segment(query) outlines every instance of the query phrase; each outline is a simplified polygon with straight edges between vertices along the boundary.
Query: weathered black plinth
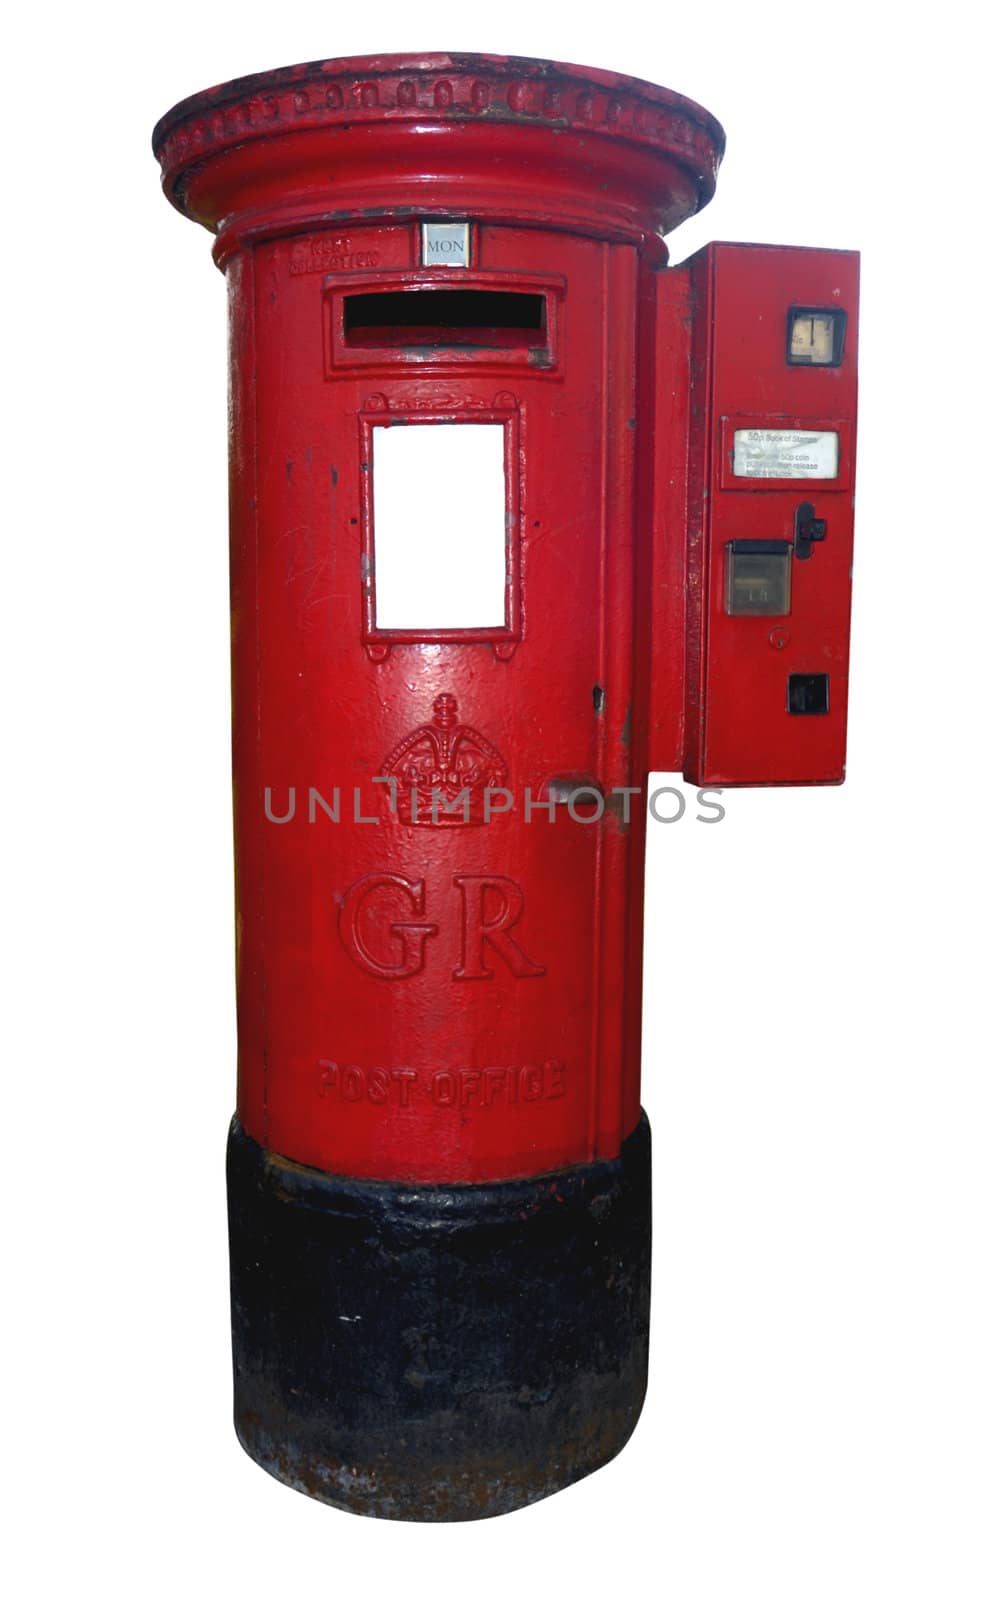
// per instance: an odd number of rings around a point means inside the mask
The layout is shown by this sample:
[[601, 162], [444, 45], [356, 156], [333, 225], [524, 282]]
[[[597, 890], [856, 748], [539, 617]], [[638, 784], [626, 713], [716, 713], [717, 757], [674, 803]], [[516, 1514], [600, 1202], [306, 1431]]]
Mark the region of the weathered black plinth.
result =
[[246, 1452], [278, 1479], [326, 1503], [366, 1515], [413, 1520], [467, 1520], [511, 1511], [549, 1495], [606, 1463], [624, 1446], [640, 1414], [647, 1380], [650, 1256], [650, 1130], [644, 1117], [617, 1160], [570, 1168], [544, 1177], [469, 1186], [411, 1186], [336, 1178], [266, 1153], [233, 1121], [229, 1139], [228, 1171], [236, 1429]]

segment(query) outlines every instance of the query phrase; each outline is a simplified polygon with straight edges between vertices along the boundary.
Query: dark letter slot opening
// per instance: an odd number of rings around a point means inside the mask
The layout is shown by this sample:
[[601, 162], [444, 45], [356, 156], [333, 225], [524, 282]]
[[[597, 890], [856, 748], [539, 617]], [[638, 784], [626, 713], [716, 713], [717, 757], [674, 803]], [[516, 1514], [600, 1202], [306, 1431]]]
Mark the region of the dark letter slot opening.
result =
[[461, 349], [497, 349], [546, 348], [548, 337], [545, 295], [527, 292], [471, 289], [426, 289], [370, 292], [345, 295], [343, 307], [344, 344], [352, 348]]

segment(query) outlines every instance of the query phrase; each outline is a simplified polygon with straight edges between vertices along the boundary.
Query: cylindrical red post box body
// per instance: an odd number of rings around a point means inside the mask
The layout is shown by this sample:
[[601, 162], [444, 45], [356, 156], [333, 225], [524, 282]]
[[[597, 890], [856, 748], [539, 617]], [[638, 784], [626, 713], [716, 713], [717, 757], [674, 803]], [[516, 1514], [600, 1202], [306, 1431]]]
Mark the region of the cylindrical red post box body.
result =
[[642, 881], [651, 645], [650, 511], [652, 272], [665, 258], [661, 235], [710, 197], [723, 139], [716, 123], [691, 103], [638, 81], [573, 67], [485, 57], [383, 58], [320, 63], [226, 85], [180, 105], [159, 124], [154, 143], [173, 204], [217, 232], [216, 257], [228, 276], [231, 322], [231, 541], [240, 1078], [229, 1156], [238, 1429], [245, 1445], [268, 1469], [323, 1499], [377, 1514], [434, 1518], [487, 1515], [538, 1498], [607, 1460], [628, 1437], [642, 1402], [646, 1372], [649, 1144], [639, 1100]]

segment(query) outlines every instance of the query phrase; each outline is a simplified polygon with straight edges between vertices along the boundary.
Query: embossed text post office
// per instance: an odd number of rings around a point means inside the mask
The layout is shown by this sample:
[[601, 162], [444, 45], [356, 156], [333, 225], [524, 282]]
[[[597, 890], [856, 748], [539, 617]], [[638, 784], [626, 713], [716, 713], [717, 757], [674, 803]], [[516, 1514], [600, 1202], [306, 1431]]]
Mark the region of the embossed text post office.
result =
[[327, 60], [239, 80], [190, 98], [164, 116], [153, 136], [169, 200], [213, 233], [230, 300], [231, 555], [240, 1094], [228, 1150], [236, 1427], [245, 1449], [276, 1477], [328, 1503], [379, 1516], [440, 1520], [491, 1516], [543, 1497], [607, 1462], [626, 1442], [644, 1402], [648, 1356], [650, 1132], [640, 1106], [642, 892], [648, 770], [679, 770], [692, 785], [839, 783], [844, 772], [856, 390], [857, 258], [852, 252], [718, 243], [669, 268], [663, 236], [712, 197], [724, 134], [710, 114], [668, 90], [599, 70], [504, 57], [438, 55]]

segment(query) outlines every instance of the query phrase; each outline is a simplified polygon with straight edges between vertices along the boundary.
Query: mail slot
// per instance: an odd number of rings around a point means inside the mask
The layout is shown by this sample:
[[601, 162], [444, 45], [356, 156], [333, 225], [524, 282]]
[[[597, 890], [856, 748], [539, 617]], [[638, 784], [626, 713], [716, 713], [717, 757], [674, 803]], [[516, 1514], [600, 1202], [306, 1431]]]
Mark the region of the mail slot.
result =
[[343, 333], [346, 346], [432, 349], [441, 347], [487, 349], [514, 347], [539, 349], [548, 343], [545, 296], [514, 290], [460, 288], [426, 287], [414, 293], [403, 290], [368, 291], [343, 297]]
[[501, 57], [432, 55], [330, 61], [242, 78], [178, 104], [153, 135], [169, 200], [210, 231], [229, 290], [232, 644], [239, 1076], [228, 1163], [236, 1428], [246, 1450], [274, 1476], [325, 1502], [373, 1515], [433, 1520], [491, 1516], [548, 1495], [605, 1463], [625, 1445], [641, 1411], [647, 1379], [650, 1258], [650, 1132], [639, 1102], [643, 892], [647, 772], [675, 769], [696, 785], [840, 782], [844, 768], [855, 423], [858, 258], [847, 252], [722, 244], [669, 268], [664, 236], [712, 198], [724, 137], [712, 115], [672, 92], [606, 71]]

